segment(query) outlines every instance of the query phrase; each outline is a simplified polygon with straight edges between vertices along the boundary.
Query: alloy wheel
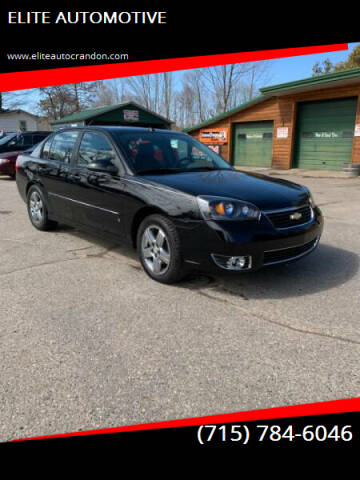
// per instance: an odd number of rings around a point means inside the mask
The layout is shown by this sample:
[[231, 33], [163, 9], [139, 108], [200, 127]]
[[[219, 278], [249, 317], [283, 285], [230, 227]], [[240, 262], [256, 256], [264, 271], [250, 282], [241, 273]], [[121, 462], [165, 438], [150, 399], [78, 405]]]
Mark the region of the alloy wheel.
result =
[[33, 221], [37, 224], [41, 223], [43, 221], [44, 213], [44, 207], [43, 202], [38, 192], [37, 191], [33, 191], [30, 197], [29, 204], [30, 214]]
[[141, 251], [145, 265], [150, 272], [156, 275], [161, 275], [165, 274], [169, 267], [170, 263], [170, 249], [167, 237], [163, 229], [156, 225], [150, 225], [145, 230], [142, 237]]

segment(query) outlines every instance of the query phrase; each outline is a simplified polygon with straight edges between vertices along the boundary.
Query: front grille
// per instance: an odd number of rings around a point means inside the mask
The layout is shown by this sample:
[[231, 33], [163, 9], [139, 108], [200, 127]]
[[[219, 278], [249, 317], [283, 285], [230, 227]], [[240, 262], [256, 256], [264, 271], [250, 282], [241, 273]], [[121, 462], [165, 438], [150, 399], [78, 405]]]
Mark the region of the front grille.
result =
[[304, 254], [312, 250], [316, 245], [318, 240], [317, 238], [309, 242], [300, 246], [283, 249], [278, 250], [266, 251], [264, 253], [264, 258], [263, 263], [268, 264], [281, 262], [285, 262], [299, 256]]
[[[265, 213], [276, 229], [288, 228], [304, 224], [310, 221], [313, 215], [312, 208], [308, 205], [306, 205], [301, 207], [278, 212], [274, 211], [273, 212]], [[300, 215], [302, 215], [298, 218], [295, 218]]]

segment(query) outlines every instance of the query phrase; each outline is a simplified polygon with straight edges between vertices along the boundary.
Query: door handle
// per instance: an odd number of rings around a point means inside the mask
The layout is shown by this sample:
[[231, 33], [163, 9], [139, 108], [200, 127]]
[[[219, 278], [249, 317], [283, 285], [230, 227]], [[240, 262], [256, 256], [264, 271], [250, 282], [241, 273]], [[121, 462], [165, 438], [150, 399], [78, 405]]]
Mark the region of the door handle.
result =
[[80, 181], [81, 179], [81, 175], [79, 174], [69, 174], [69, 178], [72, 180]]

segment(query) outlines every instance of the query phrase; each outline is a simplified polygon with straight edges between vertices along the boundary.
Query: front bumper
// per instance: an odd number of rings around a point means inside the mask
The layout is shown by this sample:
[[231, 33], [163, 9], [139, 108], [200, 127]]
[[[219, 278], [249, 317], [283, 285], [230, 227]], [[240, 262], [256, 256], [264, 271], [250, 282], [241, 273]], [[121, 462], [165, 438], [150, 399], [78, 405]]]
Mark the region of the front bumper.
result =
[[225, 221], [214, 222], [205, 221], [177, 222], [183, 248], [185, 265], [196, 268], [203, 270], [226, 271], [214, 261], [214, 256], [251, 256], [251, 265], [245, 270], [257, 270], [265, 266], [294, 261], [312, 252], [317, 246], [323, 230], [324, 220], [319, 208], [315, 207], [313, 217], [310, 222], [285, 229], [276, 229], [265, 215], [258, 221], [237, 222]]

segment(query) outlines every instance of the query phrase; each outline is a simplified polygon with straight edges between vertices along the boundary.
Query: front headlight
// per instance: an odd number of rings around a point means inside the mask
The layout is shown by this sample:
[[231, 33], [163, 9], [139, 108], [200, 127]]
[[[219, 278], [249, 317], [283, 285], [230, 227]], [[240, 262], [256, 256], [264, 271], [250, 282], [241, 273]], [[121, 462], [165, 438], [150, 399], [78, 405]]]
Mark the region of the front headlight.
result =
[[230, 198], [210, 196], [198, 196], [197, 200], [200, 211], [205, 220], [235, 220], [239, 221], [248, 220], [259, 220], [261, 216], [261, 211], [254, 205], [250, 203]]
[[311, 207], [314, 208], [316, 207], [316, 204], [313, 196], [309, 189], [308, 189], [309, 201]]

